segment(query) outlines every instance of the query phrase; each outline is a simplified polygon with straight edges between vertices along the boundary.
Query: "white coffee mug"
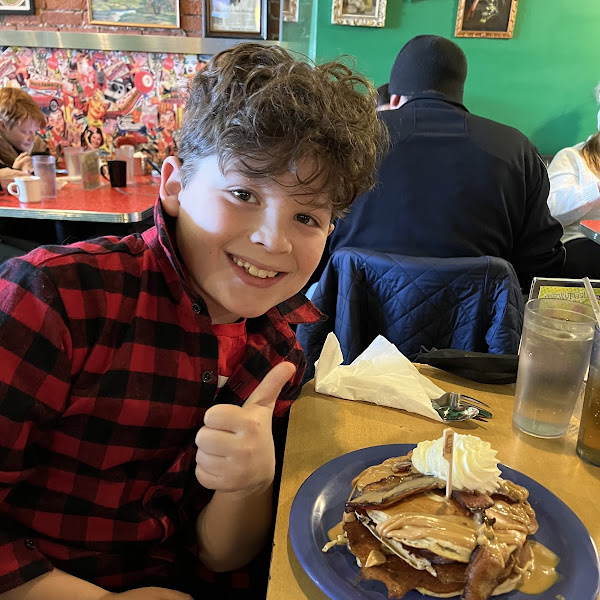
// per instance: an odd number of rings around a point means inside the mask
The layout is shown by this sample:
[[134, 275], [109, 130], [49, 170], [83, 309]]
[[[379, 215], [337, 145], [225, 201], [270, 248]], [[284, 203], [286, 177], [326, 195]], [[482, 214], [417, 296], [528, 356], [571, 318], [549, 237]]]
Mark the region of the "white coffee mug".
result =
[[15, 177], [13, 182], [10, 183], [7, 187], [8, 192], [12, 195], [17, 197], [21, 203], [34, 203], [41, 202], [41, 186], [40, 177], [36, 176], [25, 176], [21, 177]]

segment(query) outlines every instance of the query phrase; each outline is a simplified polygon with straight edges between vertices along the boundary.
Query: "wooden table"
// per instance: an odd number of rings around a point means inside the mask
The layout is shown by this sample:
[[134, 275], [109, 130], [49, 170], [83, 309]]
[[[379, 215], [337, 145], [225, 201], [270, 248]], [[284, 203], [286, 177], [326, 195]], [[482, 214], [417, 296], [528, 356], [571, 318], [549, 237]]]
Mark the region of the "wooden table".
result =
[[41, 203], [21, 204], [16, 197], [6, 193], [0, 194], [0, 217], [39, 219], [113, 223], [138, 223], [152, 215], [155, 201], [159, 191], [159, 180], [148, 176], [138, 176], [135, 183], [122, 188], [114, 188], [107, 182], [95, 190], [84, 190], [82, 185], [70, 181], [58, 190], [56, 198], [43, 198]]
[[600, 220], [584, 220], [580, 222], [579, 228], [580, 232], [584, 234], [588, 238], [600, 244]]
[[[289, 513], [294, 496], [305, 479], [320, 466], [332, 459], [353, 450], [383, 444], [415, 444], [422, 440], [439, 438], [446, 425], [409, 413], [371, 404], [344, 400], [318, 394], [314, 390], [313, 383], [309, 381], [291, 409], [277, 514], [267, 600], [289, 600], [300, 599], [323, 600], [327, 597], [315, 586], [296, 558], [288, 534]], [[579, 517], [587, 528], [596, 545], [600, 548], [600, 468], [588, 465], [576, 456], [575, 449], [579, 420], [573, 416], [567, 435], [555, 440], [538, 439], [524, 434], [511, 425], [514, 399], [514, 385], [487, 385], [469, 381], [429, 366], [420, 365], [419, 370], [446, 391], [458, 391], [475, 397], [489, 404], [495, 417], [486, 424], [472, 421], [455, 424], [456, 432], [476, 435], [489, 442], [497, 450], [500, 462], [525, 474], [539, 482], [563, 500]]]

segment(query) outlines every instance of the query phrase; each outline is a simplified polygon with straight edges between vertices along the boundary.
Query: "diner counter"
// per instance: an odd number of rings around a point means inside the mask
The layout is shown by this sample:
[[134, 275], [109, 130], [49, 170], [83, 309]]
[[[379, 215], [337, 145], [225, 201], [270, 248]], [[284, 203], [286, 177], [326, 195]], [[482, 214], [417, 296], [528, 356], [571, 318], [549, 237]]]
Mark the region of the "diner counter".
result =
[[[322, 465], [334, 458], [361, 448], [385, 444], [415, 444], [423, 440], [440, 438], [448, 424], [436, 422], [414, 414], [372, 404], [329, 397], [315, 392], [313, 382], [308, 382], [291, 408], [277, 513], [267, 600], [323, 599], [328, 598], [317, 587], [303, 569], [294, 553], [288, 533], [290, 509], [296, 493], [306, 478]], [[469, 421], [452, 424], [455, 432], [475, 435], [489, 442], [496, 451], [500, 462], [525, 474], [549, 489], [576, 513], [588, 530], [596, 546], [600, 546], [600, 468], [592, 466], [579, 459], [575, 452], [579, 420], [574, 415], [566, 436], [552, 440], [535, 438], [521, 432], [512, 425], [514, 385], [487, 385], [469, 381], [427, 365], [417, 365], [419, 371], [445, 390], [465, 393], [489, 404], [494, 417], [486, 423]]]
[[82, 184], [70, 181], [66, 182], [57, 177], [57, 187], [64, 183], [57, 191], [57, 198], [44, 198], [38, 203], [20, 203], [17, 197], [4, 193], [0, 194], [0, 217], [78, 221], [114, 223], [138, 223], [152, 215], [155, 201], [159, 191], [160, 180], [149, 176], [137, 176], [134, 183], [121, 188], [113, 187], [104, 180], [99, 188], [92, 190], [84, 190]]

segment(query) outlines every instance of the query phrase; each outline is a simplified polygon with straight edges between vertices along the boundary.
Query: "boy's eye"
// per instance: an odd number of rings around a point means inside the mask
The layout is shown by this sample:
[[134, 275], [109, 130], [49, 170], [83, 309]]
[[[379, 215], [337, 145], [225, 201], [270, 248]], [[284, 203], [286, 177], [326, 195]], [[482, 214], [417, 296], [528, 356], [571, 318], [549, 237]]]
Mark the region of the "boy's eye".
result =
[[307, 225], [318, 226], [319, 224], [312, 216], [304, 214], [297, 214], [296, 219], [301, 223]]
[[248, 202], [252, 197], [252, 193], [246, 190], [242, 189], [236, 189], [231, 191], [232, 194], [239, 199], [244, 202]]

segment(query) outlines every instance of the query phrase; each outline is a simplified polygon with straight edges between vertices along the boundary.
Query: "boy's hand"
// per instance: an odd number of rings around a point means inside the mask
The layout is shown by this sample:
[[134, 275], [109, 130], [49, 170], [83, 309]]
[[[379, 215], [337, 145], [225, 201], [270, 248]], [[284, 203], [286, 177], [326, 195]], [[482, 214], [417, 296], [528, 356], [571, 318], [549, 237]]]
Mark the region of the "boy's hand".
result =
[[253, 492], [267, 489], [273, 481], [275, 466], [275, 456], [272, 429], [272, 416], [276, 400], [285, 384], [294, 375], [295, 367], [290, 363], [284, 362], [273, 368], [242, 406], [219, 404], [213, 406], [206, 411], [203, 425], [196, 437], [197, 450], [195, 474], [198, 480], [204, 487], [224, 492], [244, 491]]
[[12, 168], [16, 170], [24, 171], [25, 173], [29, 174], [33, 173], [33, 165], [31, 157], [28, 153], [24, 152], [19, 155], [14, 161]]
[[169, 589], [156, 587], [147, 587], [135, 589], [120, 593], [109, 593], [105, 596], [101, 596], [100, 600], [194, 600], [190, 595]]

